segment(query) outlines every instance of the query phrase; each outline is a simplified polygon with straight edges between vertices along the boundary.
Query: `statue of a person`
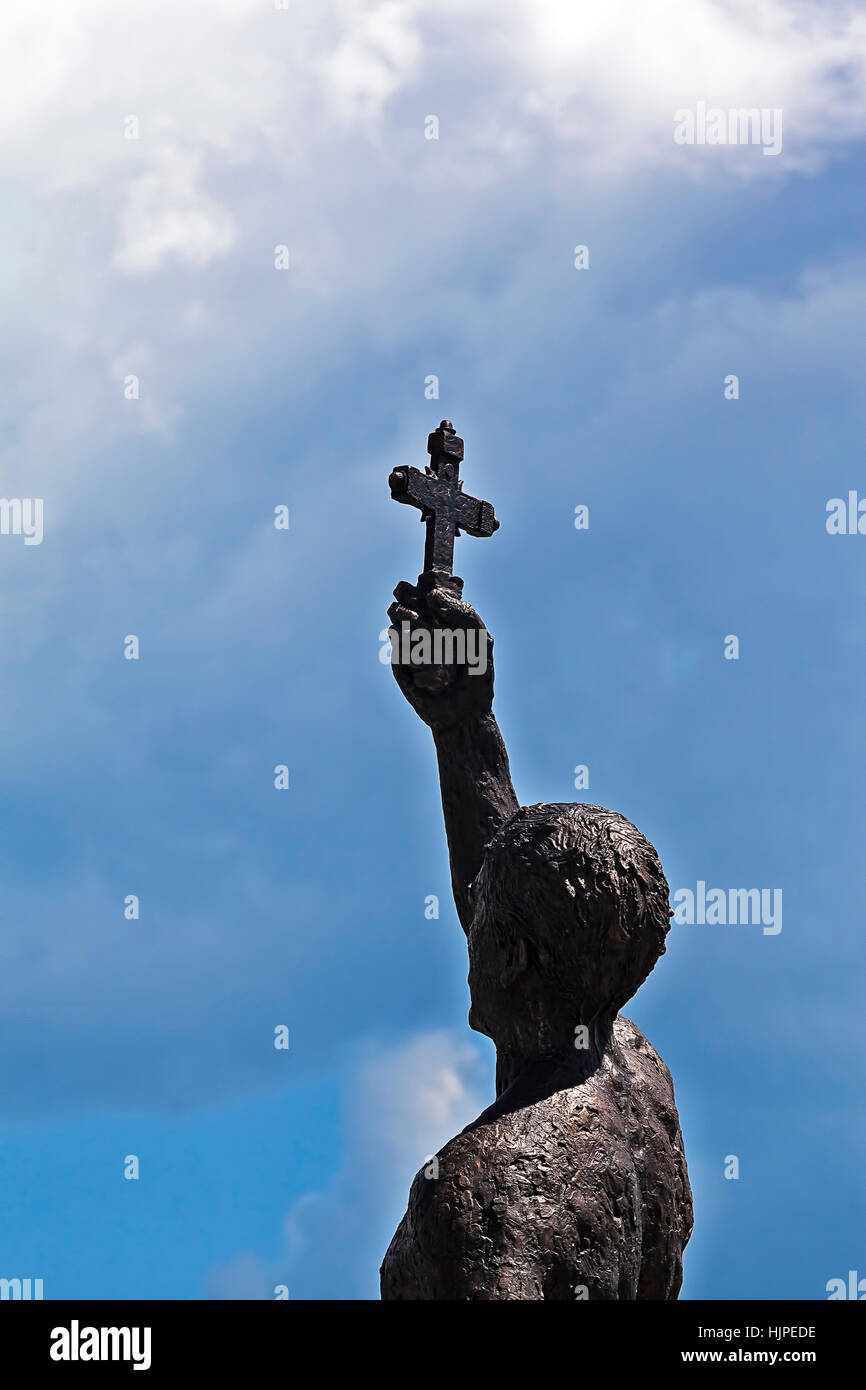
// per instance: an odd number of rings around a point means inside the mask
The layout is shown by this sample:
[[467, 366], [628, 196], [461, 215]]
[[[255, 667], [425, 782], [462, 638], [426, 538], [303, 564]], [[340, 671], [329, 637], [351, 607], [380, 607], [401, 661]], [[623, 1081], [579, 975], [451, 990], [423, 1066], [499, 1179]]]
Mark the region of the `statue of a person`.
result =
[[654, 847], [619, 813], [580, 803], [518, 807], [502, 737], [493, 714], [493, 644], [474, 609], [462, 601], [462, 580], [425, 574], [426, 585], [398, 584], [389, 614], [394, 628], [472, 632], [486, 645], [486, 671], [463, 664], [392, 665], [405, 698], [434, 733], [456, 911], [469, 942], [470, 1027], [492, 1038], [497, 1052], [495, 1101], [415, 1176], [405, 1213], [380, 1268], [382, 1298], [392, 1300], [676, 1299], [682, 1281], [682, 1253], [692, 1229], [691, 1195], [671, 1077], [665, 1064], [637, 1027], [617, 1012], [643, 983], [664, 950], [670, 915], [668, 886]]

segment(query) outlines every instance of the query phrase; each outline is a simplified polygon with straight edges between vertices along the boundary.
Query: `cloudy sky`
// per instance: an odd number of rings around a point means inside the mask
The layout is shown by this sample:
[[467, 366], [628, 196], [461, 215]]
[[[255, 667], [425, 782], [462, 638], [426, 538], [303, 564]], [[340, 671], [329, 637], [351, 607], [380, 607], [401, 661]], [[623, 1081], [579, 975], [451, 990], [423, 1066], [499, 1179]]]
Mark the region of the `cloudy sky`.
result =
[[[492, 541], [458, 541], [457, 568], [497, 642], [497, 708], [521, 801], [588, 799], [623, 811], [658, 847], [672, 888], [781, 889], [784, 925], [674, 925], [663, 962], [628, 1009], [673, 1071], [697, 1209], [682, 1297], [817, 1298], [852, 1267], [865, 1274], [862, 985], [864, 536], [827, 534], [827, 501], [866, 493], [864, 465], [866, 18], [855, 6], [806, 0], [290, 0], [79, 0], [11, 1], [1, 15], [3, 496], [44, 499], [43, 543], [0, 534], [0, 630], [3, 644], [0, 1034], [6, 1066], [0, 1097], [0, 1276], [43, 1277], [46, 1298], [270, 1298], [280, 1282], [294, 1297], [368, 1298], [416, 1167], [492, 1098], [492, 1049], [468, 1030], [465, 947], [451, 903], [432, 748], [378, 657], [392, 585], [421, 568], [422, 530], [388, 498], [387, 473], [400, 462], [423, 465], [426, 433], [447, 415], [467, 441], [466, 489], [494, 501], [502, 528]], [[676, 111], [780, 112], [781, 148], [675, 142]], [[289, 790], [274, 789], [275, 765], [290, 767]], [[589, 791], [574, 791], [576, 765], [589, 767]]]

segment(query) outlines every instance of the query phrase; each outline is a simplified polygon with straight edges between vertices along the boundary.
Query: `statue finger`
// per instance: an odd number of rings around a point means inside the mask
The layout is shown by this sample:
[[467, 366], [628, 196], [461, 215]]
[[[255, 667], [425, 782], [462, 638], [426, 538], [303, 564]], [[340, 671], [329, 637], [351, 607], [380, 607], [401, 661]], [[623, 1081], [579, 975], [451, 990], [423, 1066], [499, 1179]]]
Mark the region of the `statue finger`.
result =
[[439, 621], [447, 621], [465, 628], [483, 629], [484, 625], [480, 617], [470, 605], [444, 588], [434, 588], [427, 596], [428, 606]]
[[418, 606], [418, 591], [416, 586], [406, 581], [399, 581], [393, 591], [394, 597], [398, 602], [416, 610]]
[[387, 610], [387, 614], [392, 623], [397, 623], [408, 622], [411, 624], [417, 624], [419, 620], [418, 614], [412, 610], [403, 606], [401, 603], [393, 602]]

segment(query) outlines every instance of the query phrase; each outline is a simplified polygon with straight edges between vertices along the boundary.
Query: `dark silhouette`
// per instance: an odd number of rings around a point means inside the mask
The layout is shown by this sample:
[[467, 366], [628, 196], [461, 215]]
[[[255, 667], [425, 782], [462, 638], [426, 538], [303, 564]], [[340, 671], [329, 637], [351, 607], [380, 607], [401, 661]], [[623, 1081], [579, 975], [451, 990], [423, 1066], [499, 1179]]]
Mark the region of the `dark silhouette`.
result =
[[[497, 1100], [415, 1176], [406, 1213], [382, 1262], [381, 1288], [384, 1299], [676, 1299], [682, 1281], [682, 1252], [692, 1228], [691, 1196], [670, 1072], [640, 1030], [617, 1012], [640, 986], [664, 951], [670, 916], [667, 882], [653, 846], [620, 814], [584, 803], [518, 807], [505, 747], [493, 713], [493, 642], [473, 608], [462, 601], [462, 581], [449, 572], [454, 530], [462, 521], [450, 507], [451, 536], [437, 537], [448, 568], [423, 572], [416, 586], [400, 582], [389, 615], [395, 627], [470, 633], [486, 652], [486, 671], [459, 661], [391, 667], [402, 692], [434, 735], [455, 902], [469, 946], [470, 1026], [495, 1041]], [[438, 441], [454, 436], [448, 421], [430, 439], [435, 466]], [[471, 533], [489, 535], [497, 526], [490, 507], [486, 522]]]

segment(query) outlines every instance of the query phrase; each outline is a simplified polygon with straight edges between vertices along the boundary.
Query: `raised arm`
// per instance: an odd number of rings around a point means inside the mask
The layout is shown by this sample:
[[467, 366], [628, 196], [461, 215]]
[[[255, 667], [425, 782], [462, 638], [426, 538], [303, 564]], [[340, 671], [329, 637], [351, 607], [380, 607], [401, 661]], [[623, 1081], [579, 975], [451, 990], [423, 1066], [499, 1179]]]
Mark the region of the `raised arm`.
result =
[[[388, 609], [392, 627], [399, 638], [397, 655], [404, 659], [391, 664], [398, 686], [421, 719], [432, 729], [437, 753], [443, 810], [449, 851], [453, 894], [461, 925], [466, 932], [470, 926], [469, 887], [480, 866], [484, 847], [499, 826], [519, 809], [511, 779], [506, 749], [493, 713], [493, 641], [474, 609], [459, 597], [462, 581], [449, 578], [439, 585], [422, 590], [402, 581], [394, 591], [396, 602]], [[414, 654], [418, 660], [411, 664], [405, 659]], [[415, 636], [423, 630], [429, 638]], [[465, 647], [461, 653], [461, 633]]]

